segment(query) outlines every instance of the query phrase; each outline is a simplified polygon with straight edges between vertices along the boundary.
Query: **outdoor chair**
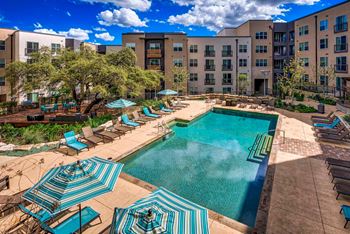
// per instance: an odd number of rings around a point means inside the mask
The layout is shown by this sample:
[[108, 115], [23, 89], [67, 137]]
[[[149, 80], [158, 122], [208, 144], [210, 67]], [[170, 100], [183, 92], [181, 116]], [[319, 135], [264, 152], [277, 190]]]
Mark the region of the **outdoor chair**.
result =
[[149, 109], [146, 107], [143, 108], [143, 114], [144, 112], [145, 116], [153, 118], [160, 118], [160, 115], [156, 114], [150, 113]]
[[330, 112], [327, 116], [311, 116], [312, 121], [319, 122], [325, 121], [328, 122], [334, 114], [334, 112]]
[[138, 120], [146, 122], [151, 121], [155, 120], [154, 119], [154, 118], [143, 116], [142, 117], [138, 111], [135, 111], [132, 113], [135, 120]]
[[103, 128], [99, 129], [98, 129], [94, 131], [94, 135], [95, 133], [96, 135], [105, 139], [106, 138], [110, 140], [110, 141], [114, 141], [114, 139], [118, 138], [120, 139], [123, 134], [124, 136], [124, 133], [118, 132], [108, 131]]
[[329, 134], [323, 134], [321, 133], [317, 135], [318, 140], [331, 142], [338, 143], [342, 143], [346, 141], [346, 139], [350, 133], [347, 129], [343, 129], [345, 130], [341, 134], [337, 135]]
[[[41, 228], [45, 231], [49, 233], [55, 234], [70, 233], [75, 233], [79, 231], [80, 227], [80, 216], [79, 211], [71, 216], [60, 223], [56, 226], [52, 228], [45, 223], [41, 222], [40, 223]], [[97, 219], [99, 219], [102, 224], [102, 221], [99, 213], [94, 210], [90, 207], [89, 206], [84, 208], [81, 211], [81, 228], [83, 229], [87, 227], [91, 222]]]
[[332, 129], [336, 127], [340, 122], [340, 119], [339, 118], [335, 118], [334, 121], [328, 124], [326, 123], [314, 123], [314, 127], [319, 128], [323, 128]]
[[134, 122], [130, 120], [129, 119], [127, 115], [125, 114], [124, 113], [121, 117], [122, 121], [122, 123], [128, 126], [135, 127], [140, 127], [140, 123]]
[[350, 170], [350, 161], [346, 160], [337, 159], [333, 158], [326, 158], [325, 163], [328, 164], [327, 169], [329, 169], [331, 165], [332, 166], [336, 166], [340, 167], [349, 168]]
[[175, 111], [171, 109], [165, 107], [164, 104], [160, 104], [159, 107], [161, 111], [165, 112], [169, 112], [170, 113]]
[[134, 127], [129, 126], [125, 126], [121, 125], [120, 121], [116, 119], [117, 120], [112, 120], [113, 125], [111, 129], [114, 132], [119, 132], [124, 134], [130, 131], [130, 133], [133, 129], [134, 131]]
[[179, 107], [174, 107], [170, 106], [168, 102], [166, 101], [165, 100], [164, 104], [167, 109], [174, 110], [180, 110], [183, 108]]
[[345, 229], [350, 219], [350, 206], [346, 205], [342, 205], [340, 211], [340, 213], [342, 213], [346, 221], [345, 225], [344, 226]]
[[1, 179], [0, 180], [0, 191], [4, 191], [3, 190], [11, 188], [10, 187], [9, 180], [9, 176], [6, 176]]
[[333, 188], [334, 189], [335, 189], [337, 193], [336, 199], [337, 201], [340, 195], [350, 196], [350, 185], [348, 184], [336, 182]]
[[178, 107], [183, 108], [188, 107], [186, 105], [179, 103], [175, 103], [175, 101], [174, 100], [170, 100], [170, 106]]
[[[51, 214], [47, 211], [43, 209], [38, 210], [40, 211], [34, 212], [30, 210], [25, 206], [23, 204], [19, 204], [18, 206], [21, 211], [26, 215], [28, 215], [33, 218], [40, 222], [45, 223], [50, 220], [54, 218], [55, 216]], [[22, 215], [21, 218], [23, 217]]]
[[10, 214], [16, 211], [18, 207], [19, 204], [29, 204], [27, 201], [22, 198], [23, 195], [26, 190], [23, 190], [23, 191], [10, 195], [0, 195], [0, 217], [2, 217]]
[[138, 111], [134, 111], [133, 113], [132, 111], [132, 121], [137, 122], [141, 122], [139, 123], [145, 124], [151, 120], [140, 117], [140, 115], [136, 112]]
[[318, 135], [318, 133], [331, 134], [336, 135], [340, 134], [343, 130], [346, 130], [346, 126], [345, 125], [341, 123], [342, 124], [339, 124], [336, 128], [332, 129], [316, 128], [315, 130]]
[[94, 134], [94, 133], [91, 127], [90, 126], [82, 128], [83, 136], [84, 134], [84, 139], [90, 142], [95, 145], [97, 145], [99, 143], [104, 141], [104, 139]]
[[330, 173], [332, 177], [332, 181], [331, 182], [333, 183], [335, 179], [350, 180], [350, 172], [347, 170], [336, 168], [331, 168], [329, 172]]
[[158, 111], [154, 110], [152, 106], [149, 106], [148, 109], [150, 110], [152, 114], [161, 115], [170, 115], [171, 113], [166, 112], [162, 111]]
[[66, 144], [68, 147], [73, 149], [76, 150], [77, 154], [84, 149], [88, 149], [89, 151], [88, 145], [82, 142], [78, 141], [78, 140], [75, 135], [74, 131], [72, 131], [64, 133], [64, 137], [66, 141]]
[[45, 105], [41, 105], [40, 108], [40, 109], [43, 113], [47, 113], [48, 111]]

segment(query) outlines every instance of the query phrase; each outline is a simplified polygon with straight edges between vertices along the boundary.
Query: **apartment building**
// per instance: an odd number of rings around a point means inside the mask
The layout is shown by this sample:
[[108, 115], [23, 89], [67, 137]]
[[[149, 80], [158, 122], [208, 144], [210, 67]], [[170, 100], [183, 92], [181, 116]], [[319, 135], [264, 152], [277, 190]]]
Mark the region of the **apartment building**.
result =
[[188, 65], [189, 79], [188, 86], [189, 94], [214, 93], [238, 93], [238, 89], [243, 87], [238, 84], [238, 77], [243, 74], [247, 79], [247, 83], [244, 91], [249, 94], [252, 92], [251, 71], [251, 61], [250, 57], [251, 53], [251, 37], [224, 37], [188, 37]]
[[[350, 18], [350, 1], [344, 2], [326, 9], [295, 20], [295, 38], [296, 48], [299, 52], [295, 54], [303, 60], [306, 72], [304, 80], [318, 85], [324, 85], [335, 86], [337, 91], [339, 91], [350, 84], [349, 62], [350, 58], [350, 52], [348, 46], [350, 35], [349, 26], [348, 22]], [[328, 80], [328, 77], [317, 72], [319, 67], [328, 67], [330, 66], [334, 67], [336, 78], [335, 80]]]
[[121, 49], [122, 51], [122, 45], [98, 45], [98, 49], [97, 52], [101, 54], [107, 54], [116, 53], [120, 51]]
[[[137, 65], [145, 69], [148, 69], [160, 71], [164, 73], [165, 78], [161, 83], [161, 87], [158, 89], [170, 89], [174, 87], [174, 81], [177, 77], [174, 77], [173, 68], [176, 67], [182, 67], [187, 70], [188, 64], [188, 60], [187, 35], [183, 33], [126, 33], [122, 35], [122, 41], [123, 47], [133, 48], [137, 56]], [[187, 81], [184, 81], [178, 93], [187, 93]], [[154, 91], [150, 90], [145, 90], [145, 96], [149, 98], [154, 97]]]

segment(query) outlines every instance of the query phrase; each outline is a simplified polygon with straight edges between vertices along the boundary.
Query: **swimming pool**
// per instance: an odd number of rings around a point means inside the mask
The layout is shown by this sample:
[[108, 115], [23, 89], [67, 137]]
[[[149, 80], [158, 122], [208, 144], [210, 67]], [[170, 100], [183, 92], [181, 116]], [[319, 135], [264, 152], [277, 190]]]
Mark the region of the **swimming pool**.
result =
[[266, 172], [268, 157], [260, 162], [247, 161], [249, 152], [248, 148], [252, 146], [258, 133], [266, 133], [276, 128], [277, 116], [219, 109], [215, 109], [200, 118], [192, 122], [187, 126], [176, 124], [172, 127], [174, 134], [165, 140], [160, 140], [142, 149], [122, 160], [125, 165], [123, 171], [135, 177], [157, 186], [162, 186], [181, 196], [223, 215], [239, 221], [250, 226], [254, 226], [261, 192]]

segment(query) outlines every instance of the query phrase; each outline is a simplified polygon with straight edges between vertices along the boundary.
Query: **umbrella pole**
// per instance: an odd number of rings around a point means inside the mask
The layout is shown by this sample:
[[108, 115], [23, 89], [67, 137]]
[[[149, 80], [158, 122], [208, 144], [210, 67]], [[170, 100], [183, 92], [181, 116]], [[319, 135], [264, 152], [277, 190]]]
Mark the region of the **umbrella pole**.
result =
[[79, 206], [79, 233], [82, 234], [82, 219], [81, 208], [81, 204], [77, 205]]

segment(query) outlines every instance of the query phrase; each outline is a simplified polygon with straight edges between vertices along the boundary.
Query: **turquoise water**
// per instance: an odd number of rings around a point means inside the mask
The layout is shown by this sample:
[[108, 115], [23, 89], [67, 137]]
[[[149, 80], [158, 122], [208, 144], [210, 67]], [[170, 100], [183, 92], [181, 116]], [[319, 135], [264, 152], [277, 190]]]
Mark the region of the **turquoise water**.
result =
[[123, 160], [125, 164], [123, 171], [133, 176], [157, 186], [162, 186], [192, 201], [221, 214], [251, 226], [254, 226], [261, 191], [264, 181], [267, 165], [267, 158], [261, 163], [246, 161], [249, 152], [248, 148], [253, 145], [257, 133], [268, 133], [269, 129], [275, 129], [277, 117], [266, 115], [260, 115], [243, 112], [217, 110], [210, 112], [192, 123], [187, 127], [182, 127], [178, 124], [171, 128], [176, 133], [167, 139], [159, 141], [143, 149]]

